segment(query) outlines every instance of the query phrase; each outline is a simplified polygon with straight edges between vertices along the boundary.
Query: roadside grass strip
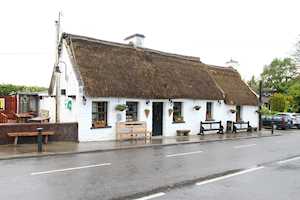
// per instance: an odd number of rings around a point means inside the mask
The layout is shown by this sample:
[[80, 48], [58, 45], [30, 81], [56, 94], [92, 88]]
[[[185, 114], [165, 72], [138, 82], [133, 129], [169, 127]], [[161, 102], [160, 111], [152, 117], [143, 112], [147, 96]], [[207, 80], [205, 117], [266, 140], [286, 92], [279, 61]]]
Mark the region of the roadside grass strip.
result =
[[196, 154], [203, 153], [203, 151], [193, 151], [195, 152], [190, 152], [182, 153], [174, 154], [166, 155], [167, 159], [169, 157], [173, 157], [182, 156]]
[[279, 164], [284, 164], [290, 162], [295, 161], [300, 159], [300, 155], [299, 157], [296, 157], [284, 160], [276, 162]]
[[230, 178], [236, 176], [241, 175], [252, 172], [265, 168], [264, 166], [259, 166], [261, 167], [256, 167], [248, 169], [238, 172], [231, 174], [226, 175], [224, 176], [218, 177], [211, 179], [203, 181], [196, 183], [197, 186], [201, 186], [207, 184], [219, 181]]
[[163, 196], [166, 194], [162, 192], [161, 192], [159, 193], [158, 193], [147, 196], [136, 199], [134, 200], [147, 200], [152, 199]]
[[29, 175], [33, 175], [31, 176], [37, 175], [49, 174], [53, 173], [62, 172], [76, 170], [91, 168], [103, 166], [108, 166], [112, 164], [110, 163], [101, 163], [103, 164], [98, 164], [83, 166], [70, 168], [60, 169], [46, 171], [38, 172], [34, 172]]
[[249, 147], [256, 146], [256, 144], [247, 144], [249, 145], [244, 145], [234, 146], [235, 149], [245, 148]]

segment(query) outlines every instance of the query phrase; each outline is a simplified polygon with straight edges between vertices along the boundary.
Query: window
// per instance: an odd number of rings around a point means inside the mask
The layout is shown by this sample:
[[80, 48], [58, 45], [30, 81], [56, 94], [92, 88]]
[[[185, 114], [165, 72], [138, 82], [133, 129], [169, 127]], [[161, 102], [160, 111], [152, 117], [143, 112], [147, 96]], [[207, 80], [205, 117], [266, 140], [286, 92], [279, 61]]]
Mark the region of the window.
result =
[[0, 98], [0, 110], [5, 110], [5, 98]]
[[173, 105], [173, 122], [177, 123], [184, 122], [182, 114], [182, 102], [174, 102]]
[[107, 102], [92, 102], [92, 127], [95, 128], [99, 128], [106, 127], [107, 125]]
[[236, 106], [236, 122], [238, 122], [242, 121], [241, 116], [241, 106]]
[[137, 121], [138, 119], [138, 102], [126, 102], [127, 109], [126, 112], [126, 121]]
[[213, 120], [212, 111], [212, 102], [207, 102], [206, 107], [206, 120]]

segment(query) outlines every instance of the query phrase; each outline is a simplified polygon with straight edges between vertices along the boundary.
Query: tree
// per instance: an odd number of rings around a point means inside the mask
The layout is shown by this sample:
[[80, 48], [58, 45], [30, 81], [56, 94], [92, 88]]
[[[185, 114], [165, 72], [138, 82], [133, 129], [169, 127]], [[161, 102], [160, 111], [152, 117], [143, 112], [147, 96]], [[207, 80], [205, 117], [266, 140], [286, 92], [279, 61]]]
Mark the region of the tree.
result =
[[289, 88], [288, 90], [288, 94], [293, 97], [293, 111], [296, 112], [300, 112], [300, 80], [296, 80]]
[[271, 110], [277, 112], [292, 112], [293, 110], [293, 104], [294, 100], [292, 96], [281, 94], [283, 93], [275, 93], [270, 99]]
[[299, 64], [300, 64], [300, 38], [299, 38], [295, 45], [295, 49], [294, 52], [292, 56], [295, 62]]
[[259, 81], [255, 78], [254, 74], [249, 81], [247, 81], [248, 86], [254, 91], [257, 93], [259, 92]]
[[5, 84], [0, 84], [0, 95], [5, 96], [5, 95], [9, 95], [18, 92], [39, 92], [47, 90], [47, 88], [35, 86], [25, 86], [21, 85]]
[[297, 76], [297, 71], [296, 66], [294, 62], [291, 58], [287, 58], [281, 59], [275, 58], [271, 63], [270, 65], [266, 65], [264, 68], [263, 72], [261, 75], [261, 77], [264, 83], [264, 87], [266, 87], [271, 89], [275, 89], [277, 92], [282, 93], [287, 93], [288, 89], [292, 82]]

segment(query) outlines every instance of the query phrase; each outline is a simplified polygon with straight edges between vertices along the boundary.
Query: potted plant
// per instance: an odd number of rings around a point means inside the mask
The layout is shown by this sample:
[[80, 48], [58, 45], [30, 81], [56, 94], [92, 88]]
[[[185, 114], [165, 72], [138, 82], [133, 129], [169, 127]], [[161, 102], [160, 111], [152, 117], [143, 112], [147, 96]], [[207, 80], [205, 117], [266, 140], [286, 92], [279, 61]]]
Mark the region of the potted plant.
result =
[[106, 126], [106, 124], [104, 120], [99, 120], [101, 121], [95, 121], [94, 123], [94, 127], [97, 128], [102, 128]]
[[146, 118], [148, 118], [150, 111], [149, 109], [145, 109], [144, 111], [146, 116]]
[[232, 114], [236, 112], [236, 110], [234, 109], [230, 109], [230, 111]]
[[181, 116], [175, 116], [174, 119], [176, 123], [184, 122], [183, 117]]
[[170, 117], [173, 112], [173, 109], [171, 107], [168, 111]]
[[119, 104], [114, 108], [118, 111], [122, 111], [121, 112], [125, 110], [126, 110], [127, 106], [124, 104]]
[[198, 106], [194, 106], [194, 110], [198, 110], [196, 111], [200, 110], [201, 106], [197, 105]]

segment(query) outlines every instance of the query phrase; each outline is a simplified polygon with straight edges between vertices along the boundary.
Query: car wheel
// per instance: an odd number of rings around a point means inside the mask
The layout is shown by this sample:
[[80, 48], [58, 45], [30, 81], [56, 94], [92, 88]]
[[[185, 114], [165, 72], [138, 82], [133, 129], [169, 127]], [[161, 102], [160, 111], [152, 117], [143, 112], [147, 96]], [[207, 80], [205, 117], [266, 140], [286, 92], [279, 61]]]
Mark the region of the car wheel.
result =
[[298, 125], [297, 128], [300, 129], [300, 125]]

